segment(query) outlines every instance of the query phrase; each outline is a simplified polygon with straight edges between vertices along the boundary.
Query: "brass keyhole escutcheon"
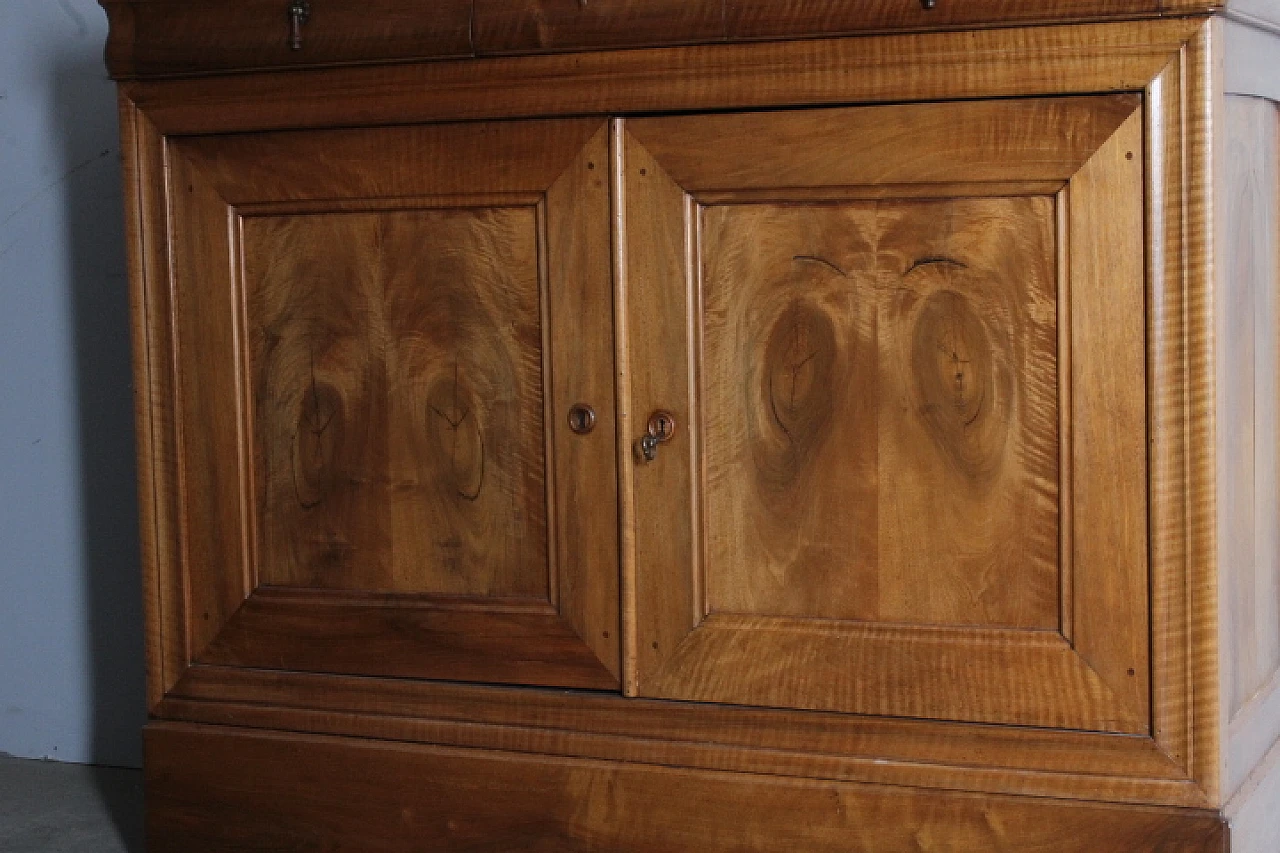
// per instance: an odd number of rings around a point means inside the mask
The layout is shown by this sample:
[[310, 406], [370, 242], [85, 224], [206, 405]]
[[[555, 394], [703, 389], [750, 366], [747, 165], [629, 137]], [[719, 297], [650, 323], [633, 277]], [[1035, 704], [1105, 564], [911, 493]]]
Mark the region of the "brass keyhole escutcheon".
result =
[[674, 415], [664, 410], [660, 410], [652, 413], [647, 426], [647, 433], [660, 443], [664, 443], [670, 440], [674, 434], [676, 427], [676, 421]]
[[589, 434], [594, 428], [597, 418], [593, 409], [588, 405], [579, 403], [572, 406], [568, 414], [568, 421], [571, 429], [575, 434], [582, 435]]
[[659, 446], [671, 440], [676, 428], [676, 421], [674, 415], [664, 410], [658, 410], [653, 413], [648, 421], [646, 434], [636, 443], [636, 454], [639, 461], [646, 463], [652, 462], [656, 459]]

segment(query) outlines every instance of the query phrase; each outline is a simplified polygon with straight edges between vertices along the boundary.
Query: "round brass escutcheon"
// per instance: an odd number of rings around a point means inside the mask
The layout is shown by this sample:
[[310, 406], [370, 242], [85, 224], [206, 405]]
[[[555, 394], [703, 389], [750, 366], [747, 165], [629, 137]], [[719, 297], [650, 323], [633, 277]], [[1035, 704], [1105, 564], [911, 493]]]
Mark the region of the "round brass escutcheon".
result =
[[568, 420], [571, 430], [577, 435], [586, 435], [593, 430], [597, 419], [594, 410], [588, 405], [579, 403], [572, 406], [568, 414]]
[[652, 414], [648, 422], [647, 429], [648, 434], [658, 441], [663, 442], [669, 441], [673, 437], [676, 427], [676, 421], [674, 415], [664, 410], [658, 410]]

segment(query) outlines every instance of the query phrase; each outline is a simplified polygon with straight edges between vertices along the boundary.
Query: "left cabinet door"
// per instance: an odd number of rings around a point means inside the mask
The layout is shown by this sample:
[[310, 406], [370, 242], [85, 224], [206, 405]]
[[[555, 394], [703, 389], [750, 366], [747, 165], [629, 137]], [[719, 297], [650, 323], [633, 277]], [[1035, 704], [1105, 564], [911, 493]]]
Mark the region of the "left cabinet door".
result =
[[170, 316], [147, 318], [171, 340], [172, 368], [173, 480], [180, 545], [161, 582], [182, 587], [183, 629], [165, 636], [166, 654], [192, 664], [329, 673], [610, 689], [619, 686], [616, 474], [607, 127], [589, 119], [174, 137], [165, 149], [168, 247]]

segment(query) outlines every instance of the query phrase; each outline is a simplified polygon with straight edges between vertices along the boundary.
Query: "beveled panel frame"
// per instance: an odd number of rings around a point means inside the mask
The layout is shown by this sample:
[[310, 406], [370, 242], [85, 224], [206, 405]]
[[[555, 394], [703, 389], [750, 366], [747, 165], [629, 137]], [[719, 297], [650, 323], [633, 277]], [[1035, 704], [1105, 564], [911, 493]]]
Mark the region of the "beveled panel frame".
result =
[[[185, 629], [179, 660], [191, 664], [607, 689], [618, 686], [617, 548], [614, 480], [611, 430], [580, 438], [566, 427], [569, 406], [590, 399], [610, 423], [613, 397], [608, 264], [607, 129], [599, 119], [500, 124], [177, 138], [164, 145], [169, 177], [172, 331], [180, 560], [173, 570], [184, 591]], [[377, 212], [513, 208], [529, 211], [536, 249], [542, 413], [539, 455], [546, 495], [546, 595], [540, 598], [269, 585], [259, 570], [255, 437], [242, 234], [246, 218]], [[607, 320], [586, 331], [578, 325], [593, 313]]]
[[[157, 717], [600, 758], [984, 792], [1191, 806], [1216, 806], [1220, 797], [1214, 475], [1212, 295], [1213, 248], [1211, 195], [1215, 34], [1205, 19], [1170, 20], [661, 49], [311, 71], [294, 75], [260, 74], [121, 85], [121, 103], [134, 329], [150, 709]], [[453, 120], [986, 98], [1131, 91], [1144, 95], [1147, 237], [1152, 609], [1152, 736], [1125, 736], [808, 712], [776, 711], [463, 685], [190, 666], [186, 653], [175, 459], [166, 205], [166, 140], [185, 134]], [[633, 520], [637, 507], [624, 490], [623, 519]], [[629, 527], [620, 529], [624, 556], [632, 549]]]

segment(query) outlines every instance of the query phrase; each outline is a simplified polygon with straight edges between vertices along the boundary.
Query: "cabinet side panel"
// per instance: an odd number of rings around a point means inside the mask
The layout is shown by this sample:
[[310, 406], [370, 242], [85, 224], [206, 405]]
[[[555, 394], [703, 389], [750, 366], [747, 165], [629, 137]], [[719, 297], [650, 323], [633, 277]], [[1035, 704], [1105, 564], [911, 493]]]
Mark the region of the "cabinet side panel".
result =
[[1227, 96], [1224, 111], [1221, 227], [1224, 249], [1219, 282], [1219, 459], [1225, 486], [1219, 491], [1220, 559], [1222, 575], [1224, 709], [1228, 720], [1228, 792], [1237, 788], [1280, 734], [1280, 510], [1277, 406], [1280, 401], [1280, 300], [1276, 297], [1280, 281], [1280, 117], [1276, 103], [1256, 97]]

